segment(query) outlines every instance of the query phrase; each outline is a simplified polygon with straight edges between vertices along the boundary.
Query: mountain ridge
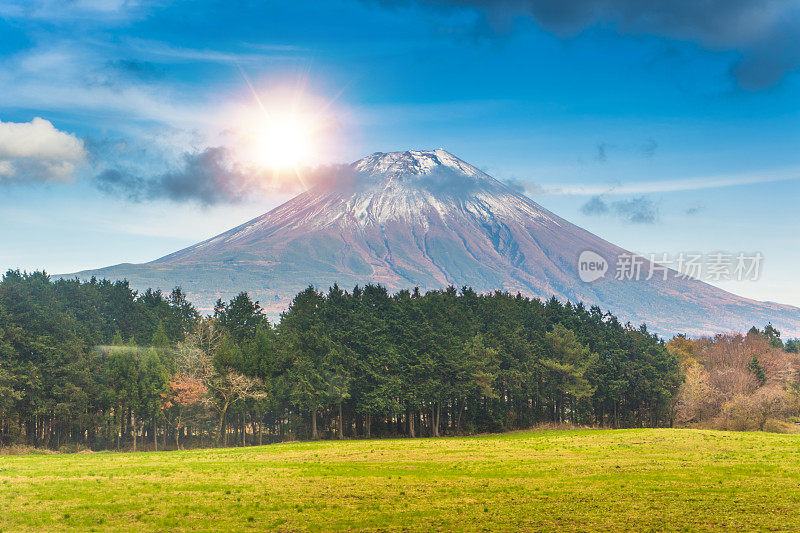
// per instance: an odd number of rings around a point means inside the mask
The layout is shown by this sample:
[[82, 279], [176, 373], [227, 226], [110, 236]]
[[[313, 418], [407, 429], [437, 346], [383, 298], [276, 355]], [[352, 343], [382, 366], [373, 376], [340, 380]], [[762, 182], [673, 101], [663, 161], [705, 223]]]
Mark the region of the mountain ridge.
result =
[[[214, 237], [144, 264], [124, 264], [62, 276], [127, 278], [135, 288], [153, 287], [168, 290], [180, 284], [198, 306], [208, 310], [217, 298], [228, 299], [243, 289], [253, 294], [273, 316], [287, 307], [292, 296], [310, 284], [323, 288], [336, 283], [344, 287], [371, 282], [384, 284], [392, 291], [416, 286], [426, 289], [468, 285], [480, 292], [500, 290], [542, 298], [556, 298], [599, 306], [634, 324], [645, 323], [659, 333], [705, 334], [744, 329], [769, 322], [791, 334], [800, 336], [800, 309], [781, 304], [745, 299], [694, 279], [683, 279], [672, 270], [664, 280], [619, 281], [608, 275], [591, 283], [582, 282], [577, 271], [580, 253], [591, 250], [613, 266], [617, 257], [630, 253], [555, 215], [524, 195], [442, 149], [374, 153], [353, 163], [332, 179], [302, 193], [266, 213]], [[646, 273], [652, 266], [642, 261]]]

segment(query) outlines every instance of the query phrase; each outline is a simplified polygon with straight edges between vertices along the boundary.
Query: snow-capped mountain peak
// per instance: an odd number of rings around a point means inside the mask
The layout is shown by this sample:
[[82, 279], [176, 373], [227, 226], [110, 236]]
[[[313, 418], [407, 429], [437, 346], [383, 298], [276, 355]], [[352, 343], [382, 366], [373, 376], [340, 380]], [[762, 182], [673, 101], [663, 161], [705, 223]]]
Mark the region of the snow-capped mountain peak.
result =
[[316, 226], [338, 223], [352, 223], [360, 226], [377, 225], [401, 221], [427, 229], [433, 224], [446, 223], [464, 217], [486, 223], [496, 214], [516, 212], [518, 216], [541, 219], [546, 218], [545, 211], [532, 201], [482, 171], [440, 148], [435, 150], [413, 150], [385, 153], [375, 153], [351, 164], [357, 175], [352, 186], [328, 189], [313, 201], [327, 206], [322, 214], [318, 209], [314, 222]]
[[353, 164], [354, 169], [364, 174], [389, 178], [410, 178], [408, 177], [430, 175], [443, 170], [473, 178], [493, 179], [483, 172], [441, 148], [434, 150], [412, 150], [386, 153], [378, 152], [359, 160]]

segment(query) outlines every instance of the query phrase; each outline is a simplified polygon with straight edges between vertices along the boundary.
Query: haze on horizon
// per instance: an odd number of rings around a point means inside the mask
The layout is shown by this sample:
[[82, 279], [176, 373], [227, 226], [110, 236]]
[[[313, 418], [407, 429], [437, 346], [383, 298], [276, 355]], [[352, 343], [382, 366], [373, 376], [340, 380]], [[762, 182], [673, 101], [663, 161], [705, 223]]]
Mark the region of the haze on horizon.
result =
[[798, 105], [800, 13], [790, 2], [673, 2], [640, 9], [625, 1], [563, 2], [555, 12], [536, 0], [507, 1], [503, 13], [480, 1], [320, 1], [313, 6], [278, 1], [232, 7], [226, 2], [71, 1], [65, 5], [48, 0], [0, 2], [0, 267], [68, 272], [125, 262], [144, 262], [207, 238], [267, 211], [312, 184], [322, 165], [348, 163], [373, 152], [442, 147], [519, 189], [560, 216], [620, 246], [646, 254], [761, 252], [765, 259], [759, 281], [712, 283], [742, 296], [800, 306], [800, 286], [793, 276], [800, 258], [796, 205], [800, 190]]

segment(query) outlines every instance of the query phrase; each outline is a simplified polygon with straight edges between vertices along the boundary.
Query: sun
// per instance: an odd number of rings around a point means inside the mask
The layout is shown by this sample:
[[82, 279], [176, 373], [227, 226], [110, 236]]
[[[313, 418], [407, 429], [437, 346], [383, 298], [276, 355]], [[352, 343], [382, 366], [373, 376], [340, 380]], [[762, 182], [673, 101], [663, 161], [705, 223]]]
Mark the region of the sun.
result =
[[290, 110], [285, 112], [272, 112], [264, 113], [260, 120], [260, 124], [253, 133], [253, 158], [256, 163], [261, 166], [278, 170], [294, 168], [307, 164], [313, 159], [315, 148], [315, 125], [311, 117], [297, 111]]
[[312, 186], [315, 171], [336, 152], [342, 141], [340, 116], [342, 112], [335, 102], [338, 97], [324, 98], [307, 91], [304, 83], [276, 83], [264, 88], [257, 89], [241, 71], [250, 93], [245, 99], [234, 102], [221, 113], [219, 120], [232, 126], [222, 131], [220, 135], [230, 136], [226, 142], [235, 151], [237, 162], [252, 178], [252, 184], [265, 190], [288, 191], [299, 187], [306, 190]]

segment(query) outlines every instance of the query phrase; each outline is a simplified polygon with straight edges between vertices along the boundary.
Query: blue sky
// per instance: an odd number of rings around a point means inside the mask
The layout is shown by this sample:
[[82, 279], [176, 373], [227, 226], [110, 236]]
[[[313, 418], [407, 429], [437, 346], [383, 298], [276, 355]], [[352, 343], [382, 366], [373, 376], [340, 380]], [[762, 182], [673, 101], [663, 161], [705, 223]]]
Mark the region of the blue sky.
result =
[[[248, 136], [259, 107], [247, 82], [267, 107], [284, 108], [290, 100], [315, 120], [314, 149], [304, 155], [306, 165], [350, 162], [372, 152], [442, 147], [500, 179], [513, 182], [543, 206], [616, 244], [642, 253], [717, 252], [762, 252], [765, 261], [759, 281], [716, 283], [743, 296], [800, 305], [800, 286], [794, 274], [800, 261], [797, 208], [800, 191], [800, 54], [794, 49], [800, 26], [797, 2], [760, 1], [639, 3], [626, 0], [571, 0], [557, 3], [534, 0], [481, 1], [341, 0], [306, 2], [77, 0], [72, 2], [0, 0], [0, 268], [46, 269], [55, 273], [152, 259], [215, 234], [274, 207], [296, 193], [295, 184], [271, 180], [253, 186]], [[210, 180], [233, 179], [221, 192], [197, 187], [195, 171]], [[641, 215], [586, 209], [591, 201], [611, 207], [621, 202]]]

